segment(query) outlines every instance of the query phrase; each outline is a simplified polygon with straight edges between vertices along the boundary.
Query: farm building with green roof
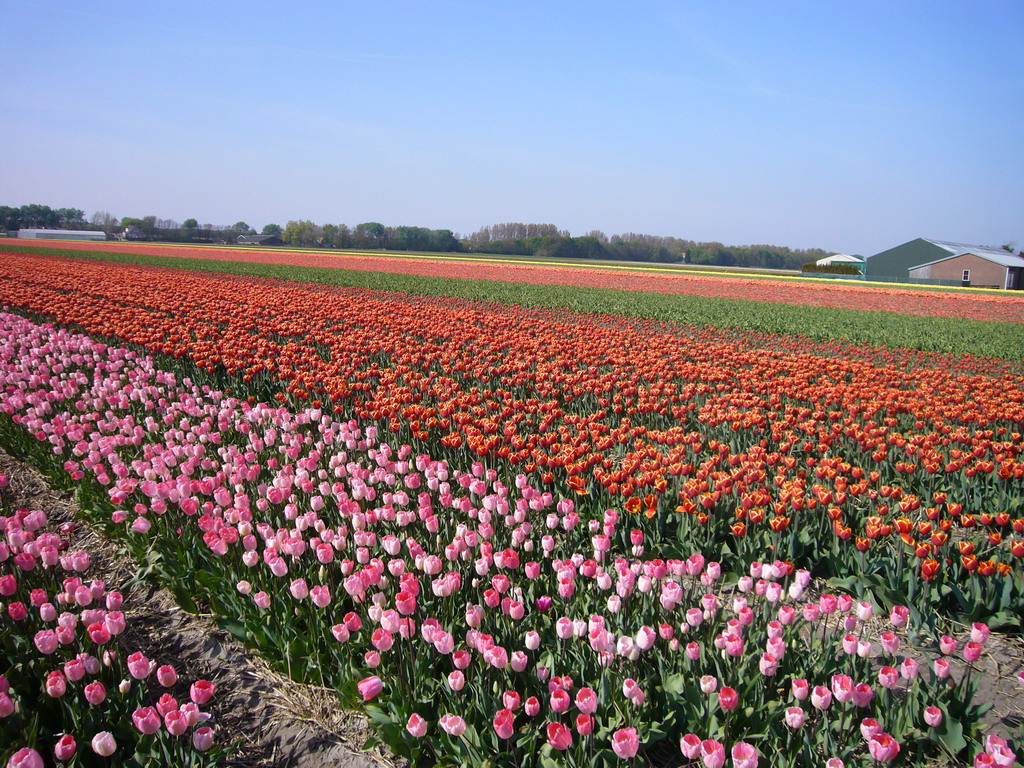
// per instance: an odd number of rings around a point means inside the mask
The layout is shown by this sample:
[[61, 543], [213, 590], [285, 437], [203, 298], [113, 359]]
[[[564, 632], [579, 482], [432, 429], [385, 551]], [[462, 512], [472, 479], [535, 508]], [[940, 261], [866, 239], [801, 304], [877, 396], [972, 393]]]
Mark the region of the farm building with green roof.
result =
[[874, 255], [867, 258], [866, 272], [868, 279], [910, 279], [922, 281], [957, 281], [977, 287], [1016, 289], [1024, 288], [1024, 256], [1004, 249], [931, 239], [919, 238]]

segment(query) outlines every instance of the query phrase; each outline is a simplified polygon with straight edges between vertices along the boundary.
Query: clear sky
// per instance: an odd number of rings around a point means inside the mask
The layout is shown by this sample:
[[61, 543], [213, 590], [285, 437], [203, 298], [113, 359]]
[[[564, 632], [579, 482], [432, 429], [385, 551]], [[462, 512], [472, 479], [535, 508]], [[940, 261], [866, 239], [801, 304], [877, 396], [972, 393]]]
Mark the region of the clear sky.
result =
[[575, 234], [636, 232], [734, 244], [766, 243], [870, 254], [920, 236], [973, 243], [1024, 247], [1024, 1], [892, 0], [857, 2], [586, 2], [373, 0], [316, 2], [76, 2], [5, 0], [0, 65], [8, 84], [0, 111], [0, 205], [35, 203], [131, 216], [262, 226], [305, 217], [321, 224], [375, 221], [470, 232], [503, 221], [553, 223]]

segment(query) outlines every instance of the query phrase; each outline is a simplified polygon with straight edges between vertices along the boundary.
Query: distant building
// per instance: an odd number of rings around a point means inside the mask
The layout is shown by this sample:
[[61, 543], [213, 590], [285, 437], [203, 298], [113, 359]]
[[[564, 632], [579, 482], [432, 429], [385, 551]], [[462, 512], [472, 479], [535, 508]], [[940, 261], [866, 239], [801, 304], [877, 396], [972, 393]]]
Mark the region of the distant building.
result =
[[841, 254], [834, 254], [818, 260], [814, 263], [818, 266], [846, 265], [857, 267], [863, 275], [865, 266], [864, 259], [856, 256]]
[[237, 239], [237, 244], [244, 244], [265, 246], [278, 245], [284, 244], [280, 237], [273, 235], [240, 235]]
[[117, 235], [117, 239], [122, 240], [145, 240], [145, 234], [141, 228], [137, 225], [128, 225], [123, 231], [123, 232]]
[[927, 280], [957, 281], [977, 287], [1016, 289], [1024, 288], [1024, 256], [1002, 249], [947, 241], [919, 238], [869, 257], [866, 268], [868, 277]]
[[1024, 289], [1024, 256], [1005, 251], [976, 253], [968, 251], [960, 254], [950, 255], [932, 262], [914, 267], [909, 270], [910, 277], [915, 278], [950, 280], [959, 280], [962, 284], [977, 287], [1017, 290]]
[[105, 241], [107, 237], [104, 231], [67, 230], [59, 229], [21, 229], [17, 231], [17, 237], [25, 239], [81, 240], [98, 241]]

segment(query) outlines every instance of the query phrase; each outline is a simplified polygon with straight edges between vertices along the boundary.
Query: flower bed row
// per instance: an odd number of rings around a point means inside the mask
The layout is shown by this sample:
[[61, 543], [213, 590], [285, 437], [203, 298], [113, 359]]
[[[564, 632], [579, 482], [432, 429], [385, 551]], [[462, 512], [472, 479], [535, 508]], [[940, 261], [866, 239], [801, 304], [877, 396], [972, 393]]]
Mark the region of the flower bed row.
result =
[[72, 522], [54, 531], [42, 510], [10, 509], [6, 491], [8, 478], [0, 473], [0, 727], [0, 763], [13, 768], [37, 768], [57, 762], [66, 766], [145, 765], [214, 766], [223, 750], [214, 748], [215, 735], [202, 708], [214, 695], [214, 685], [202, 679], [188, 685], [173, 667], [125, 648], [121, 638], [127, 624], [122, 595], [101, 580], [88, 578], [92, 560], [86, 550], [73, 550], [67, 537], [76, 528]]
[[155, 367], [149, 358], [12, 315], [0, 315], [0, 437], [79, 491], [80, 505], [189, 607], [202, 604], [221, 617], [222, 624], [297, 678], [333, 685], [344, 700], [362, 703], [384, 740], [400, 753], [442, 764], [614, 764], [671, 744], [679, 759], [715, 765], [815, 765], [824, 760], [914, 762], [943, 750], [1001, 755], [1007, 745], [980, 739], [972, 669], [985, 648], [989, 629], [979, 622], [966, 637], [941, 635], [928, 616], [898, 605], [878, 620], [875, 605], [841, 593], [808, 599], [809, 572], [764, 550], [738, 580], [702, 554], [665, 557], [625, 510], [578, 509], [520, 475], [509, 482], [479, 462], [464, 470], [381, 440], [375, 427], [337, 421], [317, 407], [295, 411], [242, 401]]
[[[443, 277], [448, 279], [505, 281], [520, 284], [557, 285], [622, 289], [658, 293], [673, 293], [752, 301], [894, 312], [935, 317], [969, 318], [987, 321], [1018, 322], [1024, 320], [1024, 301], [1010, 291], [956, 292], [895, 285], [835, 284], [744, 274], [711, 274], [653, 266], [646, 268], [579, 266], [524, 263], [514, 257], [489, 258], [485, 255], [429, 259], [419, 255], [411, 256], [377, 253], [353, 253], [325, 250], [306, 252], [155, 245], [136, 243], [37, 242], [36, 247], [153, 255], [176, 258], [262, 263]], [[19, 249], [32, 244], [18, 243]]]

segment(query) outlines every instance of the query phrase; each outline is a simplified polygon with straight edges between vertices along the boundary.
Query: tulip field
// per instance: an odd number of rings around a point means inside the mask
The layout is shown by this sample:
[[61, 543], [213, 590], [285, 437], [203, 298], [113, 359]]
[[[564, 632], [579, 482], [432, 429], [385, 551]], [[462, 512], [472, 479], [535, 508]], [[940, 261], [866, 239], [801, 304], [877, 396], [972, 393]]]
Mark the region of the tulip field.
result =
[[[340, 705], [364, 710], [380, 743], [415, 764], [454, 766], [737, 766], [1012, 765], [1020, 750], [1021, 728], [985, 719], [991, 704], [978, 697], [982, 666], [994, 643], [1018, 636], [1024, 614], [1024, 363], [1011, 353], [970, 354], [957, 348], [927, 351], [850, 340], [537, 305], [40, 254], [0, 253], [0, 445], [76, 496], [83, 520], [128, 552], [142, 577], [169, 589], [184, 610], [207, 613], [283, 674], [337, 691]], [[118, 642], [124, 623], [120, 593], [89, 575], [90, 560], [38, 511], [8, 508], [0, 486], [0, 757], [8, 766], [215, 765], [232, 752], [203, 708], [214, 688]], [[986, 325], [966, 310], [942, 319], [971, 329]], [[992, 328], [1020, 322], [1010, 300]], [[1000, 670], [1024, 688], [1024, 669]]]
[[[70, 254], [95, 252], [157, 257], [165, 262], [176, 259], [234, 262], [393, 273], [448, 278], [505, 281], [538, 285], [567, 285], [602, 288], [610, 287], [668, 294], [689, 294], [722, 299], [754, 299], [765, 302], [867, 310], [881, 309], [929, 317], [950, 317], [1017, 322], [1024, 320], [1024, 300], [1004, 291], [963, 291], [937, 290], [908, 285], [865, 285], [855, 281], [832, 281], [758, 275], [715, 274], [694, 269], [684, 271], [670, 265], [628, 265], [551, 262], [479, 255], [432, 257], [428, 255], [373, 252], [286, 250], [107, 242], [106, 243], [62, 241], [58, 249]], [[16, 247], [25, 252], [53, 249], [54, 242], [42, 241], [36, 246], [25, 240]]]

